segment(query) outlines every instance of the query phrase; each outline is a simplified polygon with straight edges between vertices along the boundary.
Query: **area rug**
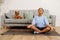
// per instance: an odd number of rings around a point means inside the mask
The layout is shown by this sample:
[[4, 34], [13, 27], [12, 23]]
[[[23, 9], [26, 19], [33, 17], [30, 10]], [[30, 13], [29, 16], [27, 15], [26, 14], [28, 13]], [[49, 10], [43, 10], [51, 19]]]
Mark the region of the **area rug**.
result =
[[[9, 30], [1, 34], [2, 35], [41, 35], [43, 34], [34, 34], [33, 31], [30, 30], [30, 31], [26, 29], [11, 29], [13, 30]], [[56, 32], [52, 32], [44, 33], [43, 35], [50, 36], [60, 36], [60, 34], [59, 34], [55, 31]]]

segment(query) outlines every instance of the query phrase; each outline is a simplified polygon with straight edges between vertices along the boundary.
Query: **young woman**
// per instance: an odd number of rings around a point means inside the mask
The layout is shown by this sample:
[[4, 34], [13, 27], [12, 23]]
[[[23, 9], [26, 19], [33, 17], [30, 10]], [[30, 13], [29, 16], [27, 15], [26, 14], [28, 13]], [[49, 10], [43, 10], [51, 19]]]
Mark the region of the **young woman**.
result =
[[43, 14], [44, 11], [43, 8], [39, 8], [38, 11], [38, 15], [35, 16], [32, 22], [32, 24], [27, 26], [27, 28], [30, 28], [34, 30], [34, 33], [45, 33], [51, 31], [49, 30], [54, 31], [56, 29], [50, 25], [49, 24], [48, 20]]

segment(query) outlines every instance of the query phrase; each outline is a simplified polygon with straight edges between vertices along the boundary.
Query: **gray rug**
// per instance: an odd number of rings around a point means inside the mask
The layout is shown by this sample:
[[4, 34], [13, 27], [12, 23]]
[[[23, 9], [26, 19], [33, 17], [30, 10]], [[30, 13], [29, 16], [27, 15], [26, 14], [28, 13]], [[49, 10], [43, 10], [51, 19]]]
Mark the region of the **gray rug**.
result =
[[[23, 30], [25, 31], [19, 31], [9, 30], [5, 32], [0, 35], [40, 35], [42, 34], [35, 34], [31, 31], [27, 31]], [[42, 35], [50, 36], [60, 36], [60, 33], [59, 35], [56, 31], [54, 32], [49, 32]]]

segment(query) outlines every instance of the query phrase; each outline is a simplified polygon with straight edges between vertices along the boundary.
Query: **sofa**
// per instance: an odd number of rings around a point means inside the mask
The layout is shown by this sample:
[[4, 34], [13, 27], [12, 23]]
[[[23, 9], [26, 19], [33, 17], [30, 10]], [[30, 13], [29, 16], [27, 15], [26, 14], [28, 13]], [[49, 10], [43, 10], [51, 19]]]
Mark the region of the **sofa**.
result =
[[[19, 15], [23, 17], [22, 19], [14, 19], [13, 17], [15, 13], [15, 10], [10, 10], [9, 12], [5, 13], [1, 16], [1, 26], [4, 27], [11, 27], [15, 26], [20, 27], [24, 27], [31, 24], [32, 21], [35, 15], [38, 15], [38, 10], [19, 10]], [[50, 11], [45, 9], [43, 15], [44, 15], [48, 18], [49, 24], [55, 27], [56, 17], [55, 15], [52, 15], [48, 12]]]

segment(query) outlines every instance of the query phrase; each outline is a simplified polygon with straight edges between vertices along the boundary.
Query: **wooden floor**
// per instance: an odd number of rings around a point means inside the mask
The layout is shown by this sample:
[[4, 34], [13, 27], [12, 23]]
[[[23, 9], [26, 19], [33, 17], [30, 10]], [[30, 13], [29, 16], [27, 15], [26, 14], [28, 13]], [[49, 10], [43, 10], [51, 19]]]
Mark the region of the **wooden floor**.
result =
[[[42, 34], [43, 35], [0, 35], [0, 40], [60, 40], [60, 36], [46, 36]], [[0, 34], [9, 30], [10, 29], [0, 29]], [[58, 32], [60, 35], [60, 27], [56, 27], [57, 34]]]

